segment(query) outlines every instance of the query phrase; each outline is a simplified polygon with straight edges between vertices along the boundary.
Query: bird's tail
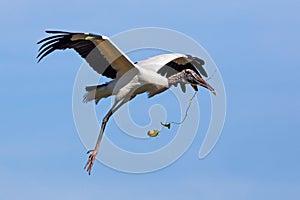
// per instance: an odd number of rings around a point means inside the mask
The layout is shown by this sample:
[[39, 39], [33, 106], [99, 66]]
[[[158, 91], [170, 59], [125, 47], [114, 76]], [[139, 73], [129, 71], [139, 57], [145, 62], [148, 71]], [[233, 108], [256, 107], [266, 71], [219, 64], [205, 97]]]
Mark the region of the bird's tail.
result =
[[102, 98], [103, 98], [107, 97], [111, 95], [106, 89], [107, 84], [104, 84], [100, 85], [92, 86], [88, 86], [84, 89], [86, 89], [86, 92], [84, 96], [83, 97], [83, 102], [86, 103], [91, 101], [94, 100], [95, 100], [96, 105], [100, 100]]
[[86, 92], [83, 97], [83, 101], [84, 103], [91, 102], [89, 101], [95, 100], [96, 105], [97, 104], [99, 100], [97, 102], [96, 97], [97, 86], [87, 86], [86, 88]]

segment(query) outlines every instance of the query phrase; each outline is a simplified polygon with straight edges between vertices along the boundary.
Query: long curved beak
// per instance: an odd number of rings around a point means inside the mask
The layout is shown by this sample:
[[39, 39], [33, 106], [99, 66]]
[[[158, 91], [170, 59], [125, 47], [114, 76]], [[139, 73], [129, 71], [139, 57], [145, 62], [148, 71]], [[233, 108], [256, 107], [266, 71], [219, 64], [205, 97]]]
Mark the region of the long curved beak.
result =
[[216, 95], [216, 92], [214, 88], [206, 82], [203, 78], [199, 77], [198, 76], [197, 83], [197, 84], [208, 89], [209, 90], [215, 95]]

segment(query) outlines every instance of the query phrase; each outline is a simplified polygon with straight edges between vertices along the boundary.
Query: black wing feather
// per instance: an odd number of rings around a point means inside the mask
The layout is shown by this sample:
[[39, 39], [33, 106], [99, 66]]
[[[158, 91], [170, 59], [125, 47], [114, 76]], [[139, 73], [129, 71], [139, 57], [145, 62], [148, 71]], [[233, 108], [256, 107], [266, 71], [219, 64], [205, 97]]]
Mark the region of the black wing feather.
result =
[[[96, 47], [96, 46], [93, 42], [89, 40], [81, 39], [71, 40], [72, 36], [76, 34], [83, 34], [81, 33], [73, 33], [62, 31], [45, 31], [51, 34], [56, 34], [56, 35], [45, 38], [38, 42], [38, 44], [42, 44], [40, 48], [39, 47], [39, 52], [37, 57], [39, 62], [46, 56], [56, 50], [74, 49], [78, 53], [79, 53], [81, 57], [85, 59], [92, 68], [98, 73], [110, 78], [114, 79], [116, 76], [116, 71]], [[90, 36], [102, 39], [102, 37], [98, 35], [92, 34], [88, 34], [85, 36]]]
[[193, 64], [189, 63], [183, 64], [179, 64], [173, 61], [172, 61], [168, 63], [157, 72], [162, 74], [163, 75], [167, 75], [165, 76], [169, 77], [179, 72], [180, 72], [185, 69], [190, 69], [194, 71], [200, 76], [201, 76], [197, 69], [195, 68]]
[[[168, 63], [164, 66], [158, 70], [158, 74], [159, 73], [162, 75], [167, 77], [167, 78], [185, 69], [191, 69], [201, 77], [202, 77], [201, 74], [206, 77], [207, 77], [207, 74], [204, 68], [203, 69], [204, 62], [203, 60], [193, 56], [187, 55], [188, 58], [187, 59], [192, 61], [185, 63], [187, 64], [179, 64], [176, 62], [174, 60]], [[198, 89], [196, 85], [192, 85], [193, 89], [196, 91], [198, 91]], [[185, 85], [181, 85], [182, 91], [185, 92]]]

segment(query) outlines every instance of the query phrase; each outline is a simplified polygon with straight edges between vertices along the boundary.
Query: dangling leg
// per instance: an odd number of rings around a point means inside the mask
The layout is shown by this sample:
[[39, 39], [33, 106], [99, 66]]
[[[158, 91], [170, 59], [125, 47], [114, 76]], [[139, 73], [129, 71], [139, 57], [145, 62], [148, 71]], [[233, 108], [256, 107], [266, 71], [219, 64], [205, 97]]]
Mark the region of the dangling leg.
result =
[[117, 105], [118, 102], [115, 102], [111, 109], [109, 111], [105, 116], [103, 119], [100, 131], [95, 148], [94, 149], [87, 152], [87, 153], [91, 153], [89, 156], [89, 158], [84, 168], [85, 170], [87, 167], [87, 171], [90, 176], [92, 168], [92, 167], [94, 163], [96, 157], [98, 153], [100, 146], [100, 145], [105, 128], [107, 123], [109, 119], [113, 114], [115, 112], [124, 104], [129, 101], [126, 99], [128, 98], [124, 99], [123, 100], [123, 101]]

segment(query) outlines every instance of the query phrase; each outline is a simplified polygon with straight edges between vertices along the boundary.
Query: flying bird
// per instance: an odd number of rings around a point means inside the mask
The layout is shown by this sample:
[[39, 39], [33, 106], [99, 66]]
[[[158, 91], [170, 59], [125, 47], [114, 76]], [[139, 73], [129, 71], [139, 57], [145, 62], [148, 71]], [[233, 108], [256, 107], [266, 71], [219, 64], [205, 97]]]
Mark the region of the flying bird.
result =
[[74, 49], [96, 72], [113, 80], [106, 83], [98, 85], [85, 87], [86, 93], [83, 100], [84, 102], [95, 101], [96, 104], [103, 98], [114, 96], [115, 98], [113, 105], [103, 119], [99, 135], [94, 150], [88, 151], [89, 157], [85, 167], [89, 175], [90, 175], [96, 157], [99, 151], [101, 140], [107, 123], [110, 117], [123, 105], [131, 100], [137, 95], [147, 92], [149, 98], [154, 96], [163, 92], [172, 86], [180, 86], [184, 93], [186, 90], [186, 85], [191, 85], [198, 92], [197, 86], [201, 86], [209, 90], [216, 96], [214, 88], [207, 83], [201, 76], [207, 77], [208, 75], [203, 67], [204, 61], [200, 58], [189, 55], [178, 53], [170, 53], [158, 55], [135, 63], [130, 60], [108, 37], [89, 33], [76, 33], [61, 31], [47, 31], [45, 32], [52, 35], [39, 41], [40, 46], [37, 58], [39, 62], [46, 56], [56, 50]]

